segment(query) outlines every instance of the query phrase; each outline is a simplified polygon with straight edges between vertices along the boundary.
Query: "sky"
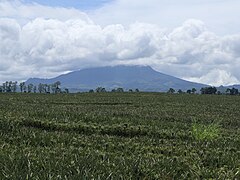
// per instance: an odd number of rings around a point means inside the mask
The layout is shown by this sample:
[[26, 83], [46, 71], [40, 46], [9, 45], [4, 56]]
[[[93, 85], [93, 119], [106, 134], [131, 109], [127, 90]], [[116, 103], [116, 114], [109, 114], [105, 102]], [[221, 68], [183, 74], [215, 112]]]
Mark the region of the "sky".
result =
[[41, 4], [46, 6], [59, 7], [72, 8], [76, 8], [82, 10], [90, 10], [95, 9], [101, 7], [105, 4], [111, 2], [111, 0], [50, 0], [52, 1], [46, 0], [37, 0], [31, 1], [33, 0], [25, 0], [22, 2], [29, 3], [36, 3]]
[[188, 80], [217, 86], [221, 85], [240, 84], [240, 1], [236, 0], [132, 0], [53, 0], [49, 1], [45, 0], [0, 0], [0, 82], [12, 80], [22, 81], [32, 77], [50, 78], [68, 72], [89, 67], [121, 65], [148, 65], [158, 71]]

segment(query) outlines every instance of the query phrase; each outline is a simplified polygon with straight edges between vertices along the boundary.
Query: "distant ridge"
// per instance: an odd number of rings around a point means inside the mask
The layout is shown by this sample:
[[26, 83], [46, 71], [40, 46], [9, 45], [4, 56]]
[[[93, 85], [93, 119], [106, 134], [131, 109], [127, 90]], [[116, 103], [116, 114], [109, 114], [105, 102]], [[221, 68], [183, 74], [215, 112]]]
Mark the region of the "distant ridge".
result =
[[134, 89], [138, 88], [142, 91], [154, 91], [152, 92], [166, 91], [170, 88], [185, 90], [195, 88], [199, 90], [203, 87], [208, 86], [203, 84], [191, 82], [155, 71], [149, 66], [112, 66], [83, 69], [78, 71], [71, 72], [67, 74], [64, 74], [54, 78], [48, 79], [32, 78], [28, 79], [26, 83], [29, 84], [31, 83], [35, 85], [41, 83], [50, 84], [59, 81], [62, 83], [62, 86], [67, 87], [76, 91], [81, 89], [82, 90], [96, 89], [98, 86], [104, 87], [109, 90], [114, 88], [121, 87], [125, 89]]

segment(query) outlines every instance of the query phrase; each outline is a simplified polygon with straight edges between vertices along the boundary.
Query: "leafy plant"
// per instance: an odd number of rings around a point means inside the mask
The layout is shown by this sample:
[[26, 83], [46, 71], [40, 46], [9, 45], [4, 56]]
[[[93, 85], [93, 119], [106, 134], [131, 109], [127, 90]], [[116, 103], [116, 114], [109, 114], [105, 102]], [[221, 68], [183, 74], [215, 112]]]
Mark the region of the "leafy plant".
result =
[[219, 125], [215, 124], [206, 125], [194, 123], [192, 127], [192, 132], [194, 137], [198, 140], [213, 140], [219, 137], [220, 132], [220, 128]]

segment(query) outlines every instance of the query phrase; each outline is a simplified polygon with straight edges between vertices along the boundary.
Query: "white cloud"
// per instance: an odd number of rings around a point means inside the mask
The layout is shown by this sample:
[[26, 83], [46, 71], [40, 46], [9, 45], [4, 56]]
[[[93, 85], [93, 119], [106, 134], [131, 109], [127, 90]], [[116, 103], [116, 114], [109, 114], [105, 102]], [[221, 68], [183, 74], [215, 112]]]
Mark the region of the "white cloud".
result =
[[103, 7], [92, 13], [90, 17], [100, 24], [105, 25], [113, 24], [118, 23], [123, 23], [124, 25], [128, 25], [139, 21], [147, 23], [157, 24], [161, 27], [167, 27], [174, 28], [183, 22], [188, 19], [199, 19], [203, 21], [211, 31], [220, 34], [238, 33], [239, 31], [240, 21], [238, 20], [240, 16], [240, 1], [238, 0], [181, 0], [115, 0], [111, 3], [107, 4]]
[[214, 86], [219, 86], [224, 84], [225, 85], [231, 85], [239, 83], [239, 80], [232, 76], [231, 73], [227, 72], [225, 70], [215, 69], [214, 69], [209, 72], [209, 73], [198, 78], [188, 78], [188, 80], [207, 84]]
[[11, 80], [22, 80], [31, 77], [50, 77], [58, 75], [64, 72], [92, 66], [101, 66], [119, 64], [134, 64], [149, 65], [162, 72], [198, 82], [211, 84], [215, 85], [239, 83], [240, 78], [240, 74], [238, 70], [240, 67], [240, 34], [230, 35], [220, 37], [209, 31], [205, 24], [201, 21], [192, 19], [186, 21], [180, 26], [172, 29], [160, 28], [160, 25], [145, 23], [134, 23], [129, 25], [113, 24], [106, 26], [100, 26], [89, 19], [87, 15], [75, 9], [70, 9], [47, 7], [36, 4], [25, 5], [19, 1], [0, 1], [0, 81]]

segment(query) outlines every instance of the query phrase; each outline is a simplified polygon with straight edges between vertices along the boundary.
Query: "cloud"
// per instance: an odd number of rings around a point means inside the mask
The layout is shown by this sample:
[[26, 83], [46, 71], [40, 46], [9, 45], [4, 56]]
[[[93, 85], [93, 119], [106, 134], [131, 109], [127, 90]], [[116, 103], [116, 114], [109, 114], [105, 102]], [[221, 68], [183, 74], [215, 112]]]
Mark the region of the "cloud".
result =
[[214, 32], [220, 34], [225, 35], [231, 33], [238, 33], [240, 24], [237, 17], [240, 16], [239, 8], [240, 8], [240, 0], [210, 0], [212, 1], [206, 0], [163, 0], [114, 0], [96, 11], [92, 12], [89, 16], [93, 19], [98, 23], [105, 25], [120, 23], [127, 25], [140, 21], [146, 23], [158, 24], [160, 27], [164, 27], [174, 28], [183, 22], [188, 19], [199, 19], [204, 22], [209, 29]]
[[87, 67], [112, 65], [121, 64], [132, 64], [149, 65], [157, 70], [182, 78], [193, 81], [215, 85], [239, 83], [240, 78], [240, 74], [238, 70], [240, 67], [240, 34], [219, 36], [209, 31], [205, 23], [199, 20], [191, 19], [184, 22], [178, 27], [170, 29], [162, 28], [156, 24], [143, 23], [137, 22], [129, 25], [115, 24], [104, 26], [95, 23], [85, 14], [76, 9], [56, 8], [43, 6], [36, 4], [25, 4], [18, 1], [0, 1], [0, 8], [0, 81], [11, 80], [24, 80], [31, 77], [52, 77], [70, 71]]
[[213, 69], [208, 73], [207, 74], [202, 76], [198, 78], [188, 78], [189, 81], [194, 81], [207, 84], [214, 86], [219, 86], [223, 84], [226, 85], [231, 85], [239, 83], [239, 80], [237, 79], [228, 72], [224, 70], [217, 69]]

